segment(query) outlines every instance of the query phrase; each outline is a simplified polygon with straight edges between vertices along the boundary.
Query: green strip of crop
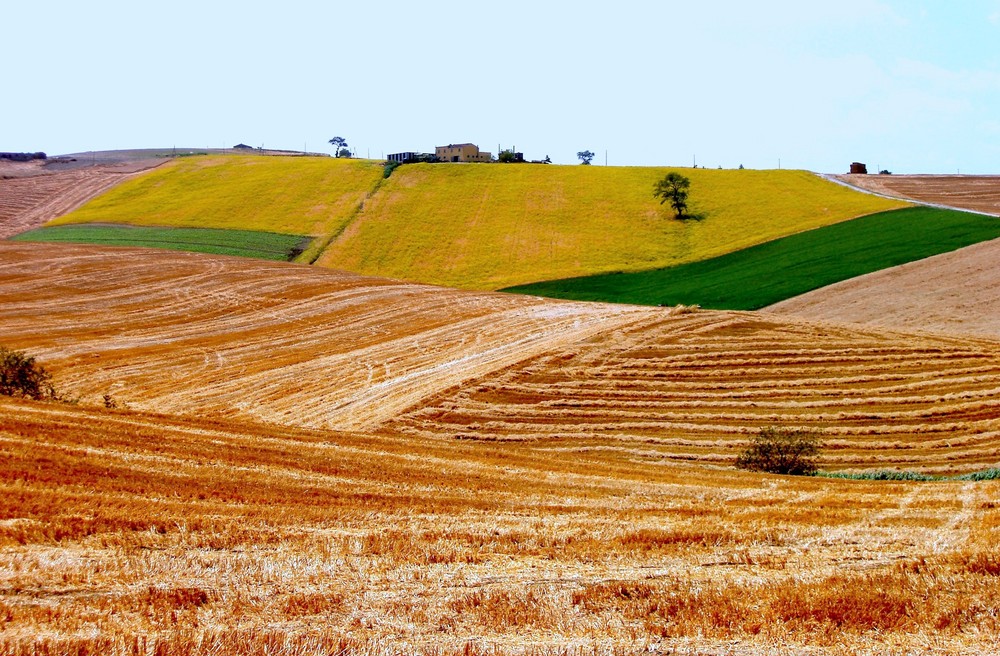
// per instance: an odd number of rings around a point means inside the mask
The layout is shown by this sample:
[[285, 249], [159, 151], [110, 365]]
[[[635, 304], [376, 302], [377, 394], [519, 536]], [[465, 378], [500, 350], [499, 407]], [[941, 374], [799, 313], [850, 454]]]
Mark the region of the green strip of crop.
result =
[[985, 481], [1000, 480], [1000, 468], [993, 467], [986, 469], [965, 474], [948, 476], [925, 474], [920, 472], [891, 470], [879, 470], [860, 472], [819, 472], [817, 476], [827, 478], [854, 480], [883, 481], [916, 481], [921, 482], [944, 481]]
[[290, 261], [308, 245], [309, 237], [257, 231], [214, 229], [146, 227], [122, 225], [103, 225], [83, 224], [45, 227], [23, 233], [12, 238], [19, 241], [87, 243], [114, 246], [135, 246], [239, 256], [279, 261]]
[[632, 273], [616, 273], [548, 281], [506, 288], [502, 291], [566, 299], [654, 305], [695, 305], [715, 309], [754, 310], [843, 280], [1000, 237], [1000, 219], [977, 214], [923, 207], [914, 207], [875, 214], [797, 234], [710, 259], [663, 269]]

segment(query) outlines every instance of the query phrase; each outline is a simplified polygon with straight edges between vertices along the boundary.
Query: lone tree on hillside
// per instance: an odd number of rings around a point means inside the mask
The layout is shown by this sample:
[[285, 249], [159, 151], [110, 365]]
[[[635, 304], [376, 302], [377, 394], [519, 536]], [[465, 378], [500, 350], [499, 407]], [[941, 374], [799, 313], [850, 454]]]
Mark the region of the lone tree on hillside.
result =
[[671, 207], [675, 210], [677, 219], [684, 219], [687, 208], [687, 198], [689, 193], [690, 181], [688, 178], [676, 172], [670, 172], [662, 179], [657, 182], [654, 187], [654, 197], [659, 197], [661, 205], [669, 201]]
[[328, 141], [329, 143], [334, 146], [336, 153], [336, 157], [350, 157], [351, 153], [348, 149], [348, 142], [342, 137], [336, 136]]
[[577, 152], [577, 156], [581, 161], [582, 165], [591, 165], [591, 160], [595, 157], [595, 153], [589, 150], [586, 150]]

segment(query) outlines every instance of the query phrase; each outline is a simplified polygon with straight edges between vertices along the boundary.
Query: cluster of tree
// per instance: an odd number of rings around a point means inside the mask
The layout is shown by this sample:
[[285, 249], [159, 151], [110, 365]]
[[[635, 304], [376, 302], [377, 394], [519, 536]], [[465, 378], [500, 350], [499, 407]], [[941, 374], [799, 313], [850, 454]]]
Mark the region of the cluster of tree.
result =
[[44, 160], [48, 158], [45, 152], [26, 153], [4, 152], [0, 152], [0, 159], [18, 162], [26, 162], [34, 160]]

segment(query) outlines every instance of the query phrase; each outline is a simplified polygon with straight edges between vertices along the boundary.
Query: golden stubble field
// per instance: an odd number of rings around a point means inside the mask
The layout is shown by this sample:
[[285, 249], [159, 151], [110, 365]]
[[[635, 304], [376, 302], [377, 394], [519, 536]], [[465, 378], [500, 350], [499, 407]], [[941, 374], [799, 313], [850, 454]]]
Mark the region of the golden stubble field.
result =
[[[36, 354], [78, 406], [0, 399], [0, 654], [111, 653], [123, 654], [668, 653], [986, 653], [997, 650], [1000, 574], [997, 482], [902, 483], [778, 477], [737, 472], [730, 464], [751, 430], [768, 424], [811, 428], [825, 435], [824, 469], [898, 467], [932, 472], [969, 471], [995, 465], [1000, 343], [797, 322], [766, 315], [580, 304], [418, 286], [296, 266], [181, 253], [0, 243], [0, 332], [6, 345]], [[119, 409], [103, 408], [106, 393]]]

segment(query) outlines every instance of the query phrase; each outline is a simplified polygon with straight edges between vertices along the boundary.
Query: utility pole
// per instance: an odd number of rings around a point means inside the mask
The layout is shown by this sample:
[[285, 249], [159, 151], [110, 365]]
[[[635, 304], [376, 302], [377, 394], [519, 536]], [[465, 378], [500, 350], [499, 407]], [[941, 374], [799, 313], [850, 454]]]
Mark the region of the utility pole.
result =
[[605, 155], [605, 165], [607, 168], [608, 164], [608, 152], [606, 148]]

